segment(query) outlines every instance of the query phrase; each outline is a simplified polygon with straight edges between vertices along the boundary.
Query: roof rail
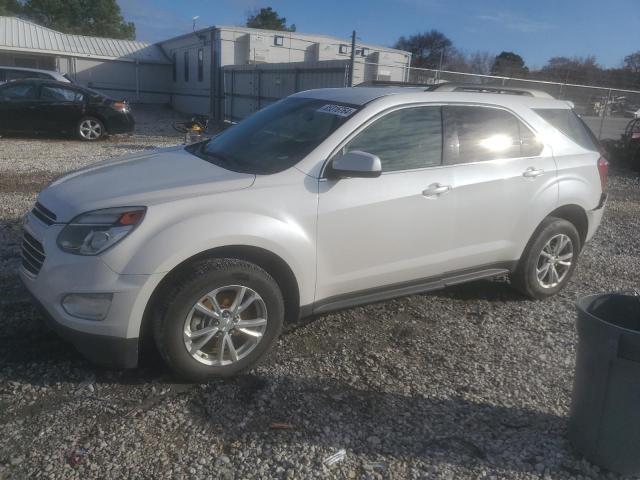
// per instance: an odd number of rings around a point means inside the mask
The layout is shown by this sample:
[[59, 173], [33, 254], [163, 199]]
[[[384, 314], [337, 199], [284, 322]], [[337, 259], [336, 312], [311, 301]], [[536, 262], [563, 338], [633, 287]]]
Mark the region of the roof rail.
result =
[[419, 87], [425, 89], [432, 85], [422, 83], [412, 82], [397, 81], [383, 80], [370, 80], [354, 86], [359, 87], [382, 87], [386, 86], [391, 87]]
[[450, 82], [427, 86], [426, 91], [453, 92], [468, 92], [485, 93], [504, 94], [528, 96], [540, 98], [554, 98], [553, 96], [541, 90], [534, 89], [523, 87], [513, 87], [497, 85], [493, 85], [466, 83], [461, 83]]
[[358, 87], [366, 87], [377, 86], [421, 88], [425, 91], [455, 92], [487, 93], [517, 95], [553, 99], [554, 97], [546, 92], [541, 90], [524, 87], [512, 87], [506, 86], [469, 83], [446, 82], [435, 84], [429, 84], [408, 82], [396, 81], [388, 81], [374, 80], [359, 84]]

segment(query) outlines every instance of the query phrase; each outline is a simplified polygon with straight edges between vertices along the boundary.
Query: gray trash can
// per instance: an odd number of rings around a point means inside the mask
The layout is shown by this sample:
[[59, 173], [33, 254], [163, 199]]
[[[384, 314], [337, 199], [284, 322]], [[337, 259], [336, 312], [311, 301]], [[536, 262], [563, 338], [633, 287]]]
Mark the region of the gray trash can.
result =
[[592, 463], [623, 475], [640, 475], [640, 297], [632, 294], [614, 293], [594, 295], [581, 298], [577, 303], [578, 316], [577, 321], [578, 341], [574, 386], [569, 425], [569, 438], [574, 447]]

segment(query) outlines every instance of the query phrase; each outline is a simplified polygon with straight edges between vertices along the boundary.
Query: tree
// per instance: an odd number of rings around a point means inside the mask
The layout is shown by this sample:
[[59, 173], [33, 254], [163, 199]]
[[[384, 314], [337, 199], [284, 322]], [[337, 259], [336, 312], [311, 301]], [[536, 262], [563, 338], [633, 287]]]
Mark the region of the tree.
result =
[[636, 74], [640, 73], [640, 50], [633, 53], [624, 57], [623, 65], [624, 63], [624, 68]]
[[266, 7], [259, 10], [248, 13], [246, 23], [246, 27], [263, 29], [294, 32], [296, 29], [295, 23], [288, 26], [286, 24], [286, 17], [280, 17], [277, 12], [270, 7]]
[[16, 16], [22, 14], [22, 7], [18, 0], [0, 0], [0, 16]]
[[412, 66], [435, 69], [440, 67], [441, 62], [446, 65], [448, 57], [452, 57], [458, 51], [452, 48], [452, 41], [441, 32], [436, 30], [430, 30], [430, 31], [412, 35], [408, 37], [401, 36], [394, 46], [394, 48], [407, 51], [412, 54]]
[[525, 63], [521, 56], [513, 52], [508, 51], [504, 51], [496, 56], [491, 69], [491, 74], [511, 77], [518, 76], [525, 76], [529, 71], [525, 64]]
[[52, 29], [71, 34], [98, 36], [121, 39], [135, 39], [135, 23], [125, 21], [121, 14], [120, 7], [115, 0], [25, 0], [22, 6], [21, 17]]
[[598, 84], [603, 78], [603, 69], [598, 65], [594, 56], [588, 56], [586, 57], [552, 57], [547, 63], [539, 72], [544, 79], [565, 83], [592, 84]]
[[467, 62], [470, 73], [485, 75], [490, 75], [495, 57], [489, 52], [478, 51], [469, 55]]

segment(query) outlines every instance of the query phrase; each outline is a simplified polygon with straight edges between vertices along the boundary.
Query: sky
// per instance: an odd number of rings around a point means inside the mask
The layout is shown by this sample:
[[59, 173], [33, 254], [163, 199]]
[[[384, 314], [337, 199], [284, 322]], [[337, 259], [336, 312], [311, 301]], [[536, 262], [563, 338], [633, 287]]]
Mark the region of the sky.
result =
[[125, 18], [136, 23], [138, 40], [153, 42], [192, 31], [192, 18], [198, 15], [197, 28], [213, 25], [244, 25], [248, 11], [271, 5], [289, 23], [295, 23], [299, 32], [331, 35], [347, 39], [355, 28], [361, 42], [390, 46], [400, 37], [432, 29], [440, 30], [452, 40], [455, 47], [467, 53], [486, 50], [494, 55], [504, 50], [519, 53], [530, 68], [540, 68], [550, 58], [556, 56], [581, 56], [594, 55], [599, 63], [606, 67], [619, 67], [625, 55], [640, 50], [640, 0], [492, 0], [268, 0], [118, 0]]

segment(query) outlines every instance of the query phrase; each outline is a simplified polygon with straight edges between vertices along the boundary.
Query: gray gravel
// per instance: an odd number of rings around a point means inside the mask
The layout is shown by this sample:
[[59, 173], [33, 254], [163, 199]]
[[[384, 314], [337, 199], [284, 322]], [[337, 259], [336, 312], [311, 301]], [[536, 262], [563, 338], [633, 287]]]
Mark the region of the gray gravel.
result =
[[[0, 139], [0, 470], [0, 478], [440, 478], [447, 479], [476, 478], [616, 478], [574, 455], [565, 437], [575, 355], [574, 302], [580, 294], [640, 286], [640, 184], [636, 175], [615, 170], [610, 181], [611, 200], [601, 230], [584, 252], [574, 280], [558, 297], [544, 302], [525, 301], [503, 282], [484, 281], [327, 315], [289, 326], [269, 359], [247, 377], [201, 385], [181, 384], [153, 358], [137, 371], [108, 371], [95, 368], [42, 326], [14, 272], [18, 264], [19, 218], [32, 204], [36, 191], [61, 172], [111, 156], [150, 147], [177, 143], [180, 139], [153, 135], [153, 121], [146, 132], [89, 145], [67, 140], [33, 139]], [[344, 448], [345, 457], [328, 468], [322, 461]]]

